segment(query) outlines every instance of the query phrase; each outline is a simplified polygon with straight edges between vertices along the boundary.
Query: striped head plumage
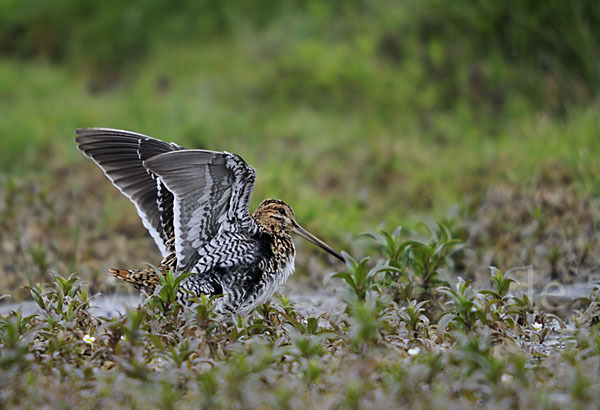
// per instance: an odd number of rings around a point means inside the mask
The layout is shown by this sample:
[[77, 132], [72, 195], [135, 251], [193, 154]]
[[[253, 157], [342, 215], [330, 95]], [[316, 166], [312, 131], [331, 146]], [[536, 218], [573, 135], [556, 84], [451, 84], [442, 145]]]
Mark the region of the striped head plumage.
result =
[[[251, 216], [249, 212], [249, 204], [255, 181], [255, 171], [240, 157], [232, 153], [201, 150], [190, 150], [137, 133], [105, 128], [85, 128], [76, 131], [78, 148], [98, 165], [113, 184], [134, 204], [145, 227], [150, 233], [164, 258], [158, 270], [196, 273], [183, 281], [179, 296], [180, 303], [187, 303], [190, 294], [223, 294], [218, 310], [225, 312], [247, 313], [258, 304], [266, 302], [293, 271], [295, 251], [290, 233], [295, 232], [343, 262], [343, 256], [299, 225], [290, 206], [279, 200], [269, 199], [262, 202]], [[159, 282], [157, 274], [152, 268], [141, 270], [110, 269], [109, 273], [130, 283], [147, 293], [152, 293]]]
[[259, 205], [253, 214], [254, 218], [263, 231], [268, 232], [273, 235], [290, 236], [291, 231], [296, 233], [319, 247], [338, 259], [342, 261], [344, 260], [341, 254], [333, 249], [328, 245], [300, 226], [296, 220], [292, 208], [286, 203], [280, 200], [274, 199], [266, 199]]

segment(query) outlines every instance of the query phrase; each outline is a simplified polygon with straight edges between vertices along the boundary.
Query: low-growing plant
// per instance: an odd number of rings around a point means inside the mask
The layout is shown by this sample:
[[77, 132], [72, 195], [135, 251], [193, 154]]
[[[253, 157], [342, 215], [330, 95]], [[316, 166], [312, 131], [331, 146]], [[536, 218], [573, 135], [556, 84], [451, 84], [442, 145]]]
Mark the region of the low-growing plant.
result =
[[387, 260], [389, 265], [401, 270], [405, 267], [407, 260], [407, 256], [405, 250], [409, 243], [401, 240], [402, 230], [403, 230], [402, 226], [398, 226], [391, 234], [384, 230], [382, 230], [378, 233], [363, 233], [362, 235], [369, 237], [377, 242], [383, 252], [384, 256]]
[[0, 317], [0, 369], [6, 370], [13, 366], [17, 366], [22, 369], [28, 366], [31, 359], [28, 346], [35, 336], [35, 328], [30, 328], [30, 323], [34, 316], [29, 316], [23, 317], [21, 311], [14, 313], [8, 317]]
[[116, 322], [109, 322], [108, 324], [116, 333], [117, 337], [131, 347], [138, 345], [143, 341], [146, 333], [144, 326], [150, 316], [144, 306], [141, 306], [136, 309], [127, 311], [124, 321], [120, 320]]
[[298, 357], [309, 359], [323, 355], [325, 351], [323, 345], [325, 339], [324, 335], [304, 334], [296, 332], [291, 332], [290, 337], [293, 343], [294, 348], [291, 352]]
[[150, 265], [157, 273], [160, 279], [161, 283], [155, 290], [154, 294], [148, 299], [148, 303], [155, 304], [164, 315], [174, 315], [183, 308], [177, 301], [177, 296], [181, 285], [183, 281], [193, 275], [193, 273], [182, 273], [176, 274], [172, 269], [163, 274], [157, 267]]
[[54, 277], [54, 283], [53, 288], [46, 288], [40, 284], [36, 286], [25, 286], [29, 291], [33, 299], [45, 314], [47, 321], [55, 326], [63, 326], [67, 324], [77, 323], [80, 327], [92, 326], [94, 321], [89, 309], [93, 296], [90, 296], [87, 289], [83, 285], [74, 273], [65, 278], [57, 273]]
[[422, 299], [426, 299], [432, 296], [432, 290], [438, 286], [449, 283], [442, 273], [442, 269], [453, 267], [453, 262], [450, 256], [465, 246], [461, 240], [453, 238], [451, 232], [445, 225], [439, 223], [432, 227], [426, 226], [430, 238], [428, 242], [424, 242], [413, 240], [408, 242], [407, 247], [410, 251], [411, 255], [409, 259], [414, 275], [420, 279], [419, 285], [422, 289]]
[[206, 295], [202, 295], [198, 298], [190, 298], [191, 301], [195, 303], [195, 318], [197, 323], [199, 327], [209, 332], [216, 328], [218, 324], [217, 316], [214, 310], [215, 301], [222, 296], [218, 295], [210, 297]]
[[508, 293], [511, 284], [516, 281], [507, 277], [514, 271], [522, 268], [514, 268], [504, 273], [499, 269], [494, 266], [490, 267], [493, 293], [487, 292], [491, 295], [498, 299], [502, 299], [506, 297]]
[[438, 330], [439, 332], [443, 332], [449, 323], [453, 323], [467, 331], [472, 329], [478, 320], [485, 320], [481, 312], [476, 304], [477, 303], [476, 294], [471, 285], [471, 281], [466, 281], [459, 277], [456, 289], [446, 286], [438, 288], [439, 292], [448, 298], [448, 303], [451, 307], [440, 320]]
[[413, 337], [417, 338], [421, 330], [429, 325], [430, 321], [428, 317], [425, 314], [425, 305], [430, 301], [425, 301], [417, 302], [416, 300], [412, 300], [405, 306], [399, 308], [397, 312], [401, 321], [403, 321], [413, 333]]
[[368, 292], [375, 290], [375, 281], [376, 277], [384, 268], [377, 267], [369, 268], [368, 265], [369, 258], [364, 258], [359, 262], [343, 251], [343, 255], [346, 263], [347, 271], [332, 274], [329, 278], [337, 278], [342, 279], [348, 290], [348, 296], [350, 297], [350, 301], [365, 301], [367, 297]]
[[501, 358], [494, 356], [492, 349], [494, 343], [490, 332], [471, 332], [467, 333], [459, 331], [453, 331], [453, 338], [458, 341], [459, 350], [456, 352], [459, 360], [464, 362], [469, 368], [469, 374], [478, 371], [489, 381], [494, 384], [498, 384], [506, 366], [505, 361]]
[[386, 327], [389, 320], [390, 320], [389, 307], [380, 302], [376, 294], [372, 293], [364, 300], [355, 300], [350, 306], [351, 321], [350, 332], [350, 339], [352, 347], [357, 351], [364, 352], [380, 338], [380, 332]]
[[[487, 405], [491, 407], [514, 406], [518, 403], [548, 404], [556, 401], [541, 402], [534, 389], [547, 393], [551, 389], [586, 405], [594, 399], [593, 386], [599, 381], [592, 369], [600, 348], [597, 326], [593, 324], [598, 302], [598, 288], [590, 294], [577, 326], [564, 325], [558, 318], [527, 305], [528, 299], [511, 295], [511, 272], [490, 268], [491, 287], [478, 291], [471, 282], [459, 278], [455, 286], [440, 286], [435, 296], [445, 311], [439, 316], [430, 310], [431, 300], [415, 298], [396, 302], [385, 289], [386, 274], [413, 273], [411, 245], [404, 248], [404, 256], [395, 267], [381, 259], [371, 267], [367, 258], [358, 262], [346, 254], [348, 271], [339, 276], [347, 287], [346, 311], [313, 315], [295, 307], [291, 297], [279, 296], [246, 315], [226, 316], [213, 311], [217, 298], [197, 297], [193, 308], [176, 306], [177, 277], [170, 271], [151, 301], [111, 319], [92, 315], [91, 304], [93, 300], [75, 276], [56, 277], [52, 286], [38, 285], [29, 289], [41, 312], [28, 316], [17, 312], [0, 318], [0, 380], [8, 403], [23, 403], [13, 392], [26, 392], [27, 399], [38, 400], [35, 392], [48, 385], [49, 394], [60, 389], [65, 380], [69, 380], [69, 393], [79, 404], [97, 395], [102, 403], [116, 406], [159, 405], [164, 407], [209, 406], [239, 408], [260, 408], [278, 404], [317, 407], [326, 401], [334, 407], [434, 407], [440, 405]], [[585, 371], [589, 378], [568, 382], [577, 371]]]
[[517, 316], [517, 321], [521, 324], [526, 323], [528, 316], [535, 314], [535, 308], [534, 303], [525, 292], [521, 297], [515, 296], [511, 296], [511, 303], [506, 306], [507, 313]]
[[597, 282], [592, 291], [587, 297], [583, 297], [579, 299], [585, 305], [585, 309], [579, 309], [575, 310], [573, 317], [577, 326], [588, 327], [597, 325], [600, 321], [600, 282]]
[[455, 288], [446, 286], [438, 288], [438, 292], [446, 299], [447, 308], [440, 318], [437, 326], [439, 335], [443, 334], [449, 326], [453, 329], [462, 329], [462, 331], [471, 331], [478, 327], [482, 327], [492, 332], [498, 340], [513, 339], [517, 336], [513, 331], [522, 332], [519, 323], [520, 311], [513, 310], [514, 296], [509, 294], [510, 284], [516, 281], [507, 277], [513, 270], [509, 270], [506, 274], [494, 267], [490, 267], [491, 285], [492, 289], [475, 290], [472, 286], [470, 281], [465, 281], [460, 277]]
[[191, 356], [196, 353], [198, 345], [200, 342], [200, 340], [193, 338], [180, 339], [179, 343], [171, 345], [167, 350], [168, 354], [167, 357], [170, 362], [174, 364], [174, 367], [181, 368], [184, 363], [186, 363]]
[[385, 258], [379, 262], [388, 268], [380, 271], [386, 273], [380, 277], [374, 287], [378, 289], [380, 293], [392, 291], [394, 301], [407, 301], [413, 299], [420, 301], [431, 300], [433, 288], [443, 285], [448, 285], [447, 271], [452, 269], [453, 265], [452, 255], [464, 247], [464, 243], [460, 239], [454, 238], [449, 228], [441, 223], [430, 226], [424, 225], [430, 238], [424, 241], [413, 239], [402, 240], [402, 227], [397, 227], [391, 235], [385, 231], [364, 234], [377, 242]]

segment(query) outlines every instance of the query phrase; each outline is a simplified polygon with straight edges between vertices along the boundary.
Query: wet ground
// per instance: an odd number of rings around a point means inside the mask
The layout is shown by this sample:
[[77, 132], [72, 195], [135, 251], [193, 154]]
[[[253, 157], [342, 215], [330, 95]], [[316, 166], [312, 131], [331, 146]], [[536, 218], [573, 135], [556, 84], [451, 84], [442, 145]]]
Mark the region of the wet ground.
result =
[[486, 266], [495, 266], [505, 271], [514, 267], [526, 267], [513, 273], [513, 278], [540, 292], [549, 282], [557, 282], [564, 286], [573, 285], [576, 290], [578, 285], [600, 280], [600, 199], [586, 197], [575, 187], [555, 178], [548, 181], [540, 181], [536, 187], [524, 188], [501, 185], [489, 190], [471, 217], [465, 220], [466, 238], [471, 252], [466, 253], [465, 263], [469, 272], [475, 272], [475, 280], [486, 279]]
[[[520, 296], [525, 293], [532, 299], [540, 310], [566, 317], [579, 305], [579, 299], [587, 297], [596, 285], [595, 281], [561, 286], [550, 286], [541, 291], [516, 287], [511, 293], [516, 296]], [[292, 284], [286, 286], [282, 293], [286, 295], [299, 312], [315, 316], [325, 313], [332, 314], [343, 311], [345, 307], [344, 296], [345, 288], [329, 284], [326, 289], [311, 289], [301, 288]], [[123, 292], [124, 288], [118, 288], [122, 291], [116, 291], [103, 294], [98, 294], [93, 298], [92, 305], [95, 309], [95, 315], [109, 317], [125, 313], [127, 309], [134, 308], [144, 301], [144, 296], [133, 290], [129, 292]], [[5, 299], [4, 303], [0, 304], [0, 314], [5, 315], [11, 311], [20, 309], [24, 314], [29, 315], [40, 310], [34, 301], [26, 301], [11, 303], [9, 299]]]
[[[309, 291], [309, 290], [294, 290], [284, 292], [297, 310], [310, 315], [319, 315], [323, 313], [333, 313], [344, 310], [345, 304], [341, 297], [345, 289], [332, 287], [326, 290]], [[98, 294], [93, 298], [92, 305], [95, 309], [94, 313], [98, 316], [104, 316], [110, 318], [120, 314], [124, 314], [128, 309], [134, 308], [144, 301], [144, 296], [132, 290], [130, 293], [116, 291], [111, 293], [103, 294]], [[41, 311], [34, 301], [26, 301], [14, 303], [10, 303], [10, 299], [5, 299], [5, 303], [0, 304], [0, 315], [8, 314], [11, 311], [20, 309], [24, 314], [29, 315]]]

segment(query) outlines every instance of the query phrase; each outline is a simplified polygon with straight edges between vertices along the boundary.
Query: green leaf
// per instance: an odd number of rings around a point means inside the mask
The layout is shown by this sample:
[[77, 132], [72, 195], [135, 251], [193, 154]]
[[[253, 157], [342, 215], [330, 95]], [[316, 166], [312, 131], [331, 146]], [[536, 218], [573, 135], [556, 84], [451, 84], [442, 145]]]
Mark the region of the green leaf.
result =
[[437, 326], [438, 336], [442, 336], [451, 321], [452, 322], [456, 317], [450, 312], [448, 312], [441, 317], [438, 322], [438, 328]]

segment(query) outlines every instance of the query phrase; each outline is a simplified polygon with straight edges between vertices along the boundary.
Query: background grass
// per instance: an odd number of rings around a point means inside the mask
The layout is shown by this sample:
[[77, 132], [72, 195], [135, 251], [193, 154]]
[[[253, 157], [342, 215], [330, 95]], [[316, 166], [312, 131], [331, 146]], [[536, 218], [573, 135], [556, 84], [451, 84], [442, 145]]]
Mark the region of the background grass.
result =
[[[5, 178], [40, 184], [52, 202], [60, 199], [51, 182], [58, 174], [70, 176], [98, 173], [75, 149], [73, 129], [84, 126], [104, 126], [133, 130], [188, 146], [237, 152], [258, 170], [254, 204], [268, 196], [288, 200], [303, 224], [343, 248], [355, 234], [379, 226], [391, 227], [431, 217], [445, 218], [455, 204], [467, 216], [475, 210], [489, 189], [502, 183], [527, 188], [560, 174], [586, 198], [598, 194], [600, 47], [600, 7], [587, 1], [518, 2], [459, 1], [450, 5], [438, 0], [400, 2], [358, 1], [327, 5], [320, 2], [173, 2], [156, 0], [143, 6], [110, 1], [86, 5], [66, 0], [3, 2], [0, 11], [0, 169]], [[114, 227], [136, 218], [134, 210], [105, 181], [88, 188], [85, 179], [65, 187], [80, 200], [92, 194], [101, 202], [101, 226]], [[90, 203], [75, 202], [83, 214]]]

